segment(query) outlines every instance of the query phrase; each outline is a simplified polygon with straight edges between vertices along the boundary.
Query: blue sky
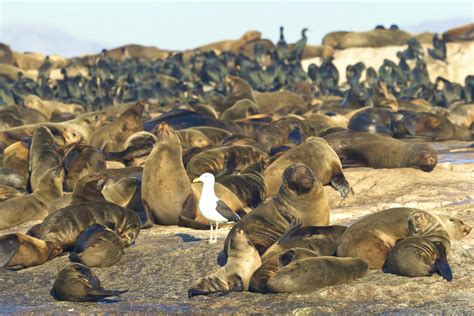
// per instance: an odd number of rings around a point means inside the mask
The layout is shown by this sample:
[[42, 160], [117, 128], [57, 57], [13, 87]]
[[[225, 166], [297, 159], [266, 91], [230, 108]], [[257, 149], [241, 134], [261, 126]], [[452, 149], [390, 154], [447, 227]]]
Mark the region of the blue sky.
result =
[[[58, 49], [69, 45], [82, 54], [81, 47], [85, 50], [97, 47], [113, 47], [124, 44], [133, 43], [156, 46], [167, 49], [182, 49], [191, 48], [214, 41], [240, 37], [246, 30], [253, 29], [261, 31], [264, 37], [274, 40], [278, 39], [278, 29], [281, 24], [285, 26], [287, 41], [292, 42], [298, 40], [303, 27], [309, 27], [309, 43], [318, 44], [326, 33], [336, 30], [370, 30], [377, 24], [389, 25], [394, 23], [411, 31], [433, 30], [440, 31], [457, 24], [463, 24], [474, 20], [474, 1], [447, 1], [443, 2], [423, 1], [359, 1], [355, 2], [329, 1], [291, 2], [248, 1], [192, 2], [175, 1], [171, 2], [131, 1], [18, 1], [0, 0], [0, 41], [9, 41], [14, 49], [21, 50], [25, 47], [15, 47], [17, 42], [24, 46], [29, 44], [34, 45], [29, 50], [39, 49], [42, 41]], [[67, 41], [76, 41], [70, 45]]]

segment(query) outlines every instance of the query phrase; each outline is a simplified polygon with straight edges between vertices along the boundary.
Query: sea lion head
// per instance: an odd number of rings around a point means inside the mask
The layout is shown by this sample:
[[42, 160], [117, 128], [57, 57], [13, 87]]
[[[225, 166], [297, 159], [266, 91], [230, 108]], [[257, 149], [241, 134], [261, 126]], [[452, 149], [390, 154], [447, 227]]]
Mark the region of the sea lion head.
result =
[[48, 260], [50, 260], [58, 256], [63, 253], [63, 248], [59, 245], [53, 242], [49, 241], [45, 241], [46, 245], [49, 250], [49, 253]]
[[283, 173], [283, 183], [280, 189], [281, 190], [287, 187], [293, 191], [298, 195], [306, 194], [312, 190], [317, 181], [311, 169], [304, 164], [298, 163], [289, 166]]
[[64, 170], [62, 165], [58, 165], [58, 166], [52, 168], [47, 171], [44, 175], [41, 180], [41, 183], [52, 183], [56, 189], [62, 193], [63, 189], [64, 174]]
[[426, 172], [428, 172], [434, 169], [438, 162], [437, 155], [433, 148], [426, 144], [409, 144], [407, 147], [407, 156], [408, 166], [418, 168]]
[[446, 234], [450, 237], [448, 238], [457, 240], [461, 239], [469, 234], [471, 230], [471, 227], [458, 219], [444, 215], [440, 215], [429, 213], [425, 211], [415, 211], [408, 217], [408, 227], [409, 235], [414, 236], [423, 236], [431, 234]]
[[230, 239], [230, 243], [229, 248], [230, 252], [234, 252], [239, 253], [244, 251], [248, 251], [249, 247], [255, 249], [254, 245], [252, 243], [245, 232], [242, 228], [237, 228], [230, 233], [232, 233], [232, 237]]
[[181, 142], [178, 136], [174, 130], [166, 123], [162, 123], [156, 128], [155, 129], [155, 134], [157, 138], [156, 144], [162, 143], [166, 143], [170, 144], [171, 143], [176, 143], [174, 142], [181, 144]]
[[68, 127], [62, 126], [61, 128], [62, 134], [65, 144], [65, 145], [69, 145], [75, 143], [81, 142], [85, 140], [85, 138], [82, 134], [75, 130]]

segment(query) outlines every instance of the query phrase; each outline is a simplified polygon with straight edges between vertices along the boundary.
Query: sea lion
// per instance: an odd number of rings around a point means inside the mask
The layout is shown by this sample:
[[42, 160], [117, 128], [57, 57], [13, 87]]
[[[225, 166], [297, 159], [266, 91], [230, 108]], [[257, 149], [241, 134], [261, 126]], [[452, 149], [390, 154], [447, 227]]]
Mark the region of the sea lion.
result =
[[457, 42], [470, 41], [474, 39], [474, 23], [470, 23], [468, 24], [453, 28], [443, 33], [442, 38], [447, 42]]
[[52, 134], [48, 128], [40, 125], [40, 127], [36, 128], [34, 132], [29, 150], [29, 185], [32, 193], [41, 185], [41, 179], [48, 170], [60, 164], [61, 163], [61, 159], [58, 153], [56, 145]]
[[216, 177], [229, 174], [239, 170], [242, 170], [252, 164], [261, 162], [266, 163], [268, 159], [268, 155], [259, 149], [249, 146], [233, 146], [229, 147], [222, 147], [210, 149], [193, 156], [186, 167], [186, 171], [191, 179], [195, 179], [205, 172], [213, 173]]
[[[275, 254], [265, 259], [262, 258], [262, 263], [260, 267], [255, 271], [251, 278], [249, 286], [249, 291], [254, 292], [263, 293], [267, 293], [268, 291], [266, 286], [268, 281], [280, 268], [280, 257], [285, 251], [279, 254]], [[291, 248], [293, 257], [295, 261], [305, 258], [314, 257], [320, 256], [315, 252], [309, 249], [303, 248]]]
[[41, 185], [31, 194], [25, 195], [10, 199], [0, 204], [0, 230], [14, 227], [28, 221], [44, 219], [48, 214], [49, 207], [54, 201], [56, 199], [62, 196], [62, 185], [64, 174], [62, 166], [57, 166], [47, 171], [41, 180]]
[[[340, 239], [337, 251], [337, 257], [356, 257], [364, 259], [368, 264], [370, 269], [381, 269], [390, 251], [399, 239], [403, 239], [408, 237], [408, 220], [411, 214], [424, 211], [411, 208], [393, 208], [380, 211], [369, 215], [352, 224], [344, 233]], [[428, 230], [432, 227], [438, 229], [443, 228], [451, 239], [461, 239], [469, 233], [471, 228], [458, 219], [442, 215], [430, 215], [436, 219], [435, 224], [428, 225], [424, 230]]]
[[[413, 212], [408, 219], [408, 227], [409, 237], [403, 240], [399, 240], [390, 252], [384, 265], [383, 271], [400, 275], [413, 277], [422, 276], [428, 276], [437, 273], [448, 281], [452, 281], [452, 273], [448, 261], [451, 246], [449, 233], [450, 229], [443, 226], [444, 221], [439, 221], [436, 216], [425, 212]], [[458, 240], [470, 232], [470, 227], [466, 225], [463, 231], [459, 230], [455, 230], [455, 234], [450, 237]], [[450, 219], [450, 222], [454, 220]]]
[[367, 263], [363, 260], [358, 258], [339, 258], [330, 256], [309, 258], [298, 260], [286, 259], [294, 256], [291, 249], [280, 257], [280, 263], [283, 267], [278, 270], [267, 282], [267, 288], [270, 293], [279, 293], [302, 292], [318, 289], [328, 286], [347, 283], [365, 276], [368, 271]]
[[14, 233], [16, 234], [9, 234], [0, 236], [0, 267], [6, 267], [16, 269], [21, 268], [19, 269], [40, 265], [50, 260], [63, 252], [62, 248], [49, 241], [45, 241], [22, 234]]
[[94, 224], [101, 224], [111, 229], [119, 235], [123, 242], [124, 246], [128, 246], [132, 244], [137, 237], [141, 227], [141, 222], [139, 216], [130, 210], [109, 202], [103, 201], [91, 202], [68, 206], [58, 210], [45, 218], [38, 229], [38, 238], [44, 240], [51, 241], [59, 245], [64, 249], [67, 249], [74, 246], [79, 235], [86, 228]]
[[51, 296], [57, 300], [62, 301], [85, 302], [94, 302], [112, 296], [119, 296], [129, 290], [107, 290], [102, 287], [100, 281], [93, 271], [86, 266], [79, 263], [71, 263], [62, 269], [58, 274], [50, 292]]
[[190, 128], [201, 132], [206, 136], [206, 137], [212, 141], [212, 143], [216, 144], [220, 142], [227, 137], [231, 136], [233, 134], [227, 130], [221, 128], [206, 126], [196, 126]]
[[369, 108], [356, 113], [350, 118], [347, 128], [353, 131], [362, 131], [372, 133], [382, 133], [390, 135], [393, 135], [393, 131], [392, 122], [394, 119], [395, 114], [390, 110], [386, 109], [374, 108]]
[[259, 106], [252, 101], [248, 99], [243, 99], [238, 101], [233, 105], [222, 113], [221, 118], [223, 120], [233, 121], [246, 118], [249, 116], [254, 115], [260, 113]]
[[103, 153], [98, 149], [86, 144], [79, 143], [66, 147], [63, 162], [65, 172], [64, 189], [66, 191], [72, 191], [79, 180], [88, 174], [96, 172], [103, 172], [106, 168], [106, 161]]
[[137, 133], [136, 133], [127, 138], [120, 151], [114, 152], [105, 152], [104, 155], [107, 160], [116, 160], [124, 162], [128, 166], [143, 166], [156, 141], [156, 136], [149, 132], [142, 131]]
[[[157, 141], [143, 168], [142, 189], [142, 198], [145, 209], [152, 213], [157, 223], [164, 225], [177, 225], [179, 217], [186, 203], [189, 203], [193, 196], [190, 182], [182, 161], [182, 149], [177, 134], [166, 124], [161, 124], [157, 133]], [[160, 192], [159, 196], [156, 192]]]
[[74, 248], [71, 252], [69, 257], [72, 262], [79, 262], [89, 267], [102, 267], [114, 265], [115, 263], [119, 262], [124, 252], [124, 247], [121, 238], [115, 232], [104, 226], [99, 224], [94, 224], [85, 229], [77, 238]]
[[250, 100], [252, 102], [258, 104], [255, 98], [251, 87], [248, 82], [241, 78], [233, 76], [227, 76], [225, 79], [226, 84], [228, 89], [228, 93], [225, 99], [221, 102], [213, 102], [214, 107], [219, 111], [222, 112], [230, 108], [237, 102], [244, 99]]
[[236, 175], [226, 175], [219, 178], [216, 181], [231, 190], [241, 200], [243, 204], [248, 206], [251, 208], [255, 208], [266, 200], [266, 182], [263, 174], [264, 164], [261, 162], [256, 164], [251, 165], [238, 174]]
[[4, 143], [4, 145], [10, 145], [16, 142], [21, 141], [25, 138], [28, 138], [32, 136], [33, 132], [38, 126], [42, 125], [47, 126], [53, 135], [56, 144], [60, 146], [68, 145], [79, 142], [84, 140], [85, 138], [81, 133], [75, 130], [73, 126], [63, 125], [58, 125], [62, 123], [43, 123], [39, 124], [26, 125], [17, 127], [8, 130], [0, 131], [0, 141]]
[[39, 97], [35, 95], [30, 95], [25, 98], [24, 102], [24, 106], [30, 109], [33, 109], [38, 111], [44, 115], [50, 120], [54, 114], [58, 114], [59, 113], [63, 114], [68, 113], [77, 114], [85, 112], [84, 108], [78, 104], [68, 104], [60, 102], [54, 101], [43, 100]]
[[228, 257], [226, 265], [222, 267], [214, 273], [210, 275], [200, 279], [193, 283], [188, 291], [188, 298], [198, 295], [204, 295], [214, 293], [227, 293], [237, 291], [248, 291], [250, 279], [253, 274], [261, 264], [260, 255], [250, 241], [247, 235], [243, 229], [239, 228], [229, 232], [230, 241], [228, 248]]
[[261, 113], [271, 114], [277, 112], [284, 114], [293, 113], [298, 114], [298, 112], [305, 113], [308, 109], [306, 102], [298, 95], [292, 92], [286, 91], [277, 91], [275, 92], [268, 92], [255, 94], [255, 99]]
[[138, 132], [143, 131], [143, 123], [142, 118], [144, 107], [145, 106], [143, 101], [139, 101], [124, 112], [113, 122], [102, 127], [96, 130], [90, 137], [89, 144], [103, 151], [116, 151], [121, 150], [121, 147], [128, 137]]
[[[321, 184], [309, 167], [299, 163], [288, 166], [282, 176], [283, 180], [278, 194], [268, 201], [262, 204], [245, 216], [237, 223], [233, 227], [231, 231], [240, 228], [244, 230], [253, 244], [261, 255], [281, 237], [293, 219], [299, 220], [304, 226], [324, 226], [329, 224], [329, 208], [325, 193]], [[224, 252], [227, 252], [231, 234], [229, 234], [224, 245]]]
[[325, 135], [324, 137], [340, 158], [344, 167], [355, 166], [365, 166], [375, 168], [416, 168], [426, 172], [433, 170], [438, 161], [436, 152], [430, 145], [421, 143], [406, 143], [383, 134], [374, 134], [366, 132], [360, 132], [346, 131]]
[[337, 154], [327, 143], [323, 138], [312, 137], [306, 140], [306, 142], [291, 149], [285, 152], [268, 166], [265, 171], [265, 177], [268, 189], [267, 193], [269, 196], [277, 194], [279, 188], [281, 184], [281, 178], [284, 171], [287, 167], [293, 163], [303, 163], [310, 167], [312, 171], [322, 185], [330, 185], [340, 192], [341, 196], [346, 197], [349, 192], [349, 185], [343, 174], [341, 162]]
[[3, 167], [13, 172], [22, 177], [25, 184], [28, 178], [29, 170], [29, 152], [28, 145], [24, 142], [19, 141], [12, 144], [5, 148], [3, 155]]

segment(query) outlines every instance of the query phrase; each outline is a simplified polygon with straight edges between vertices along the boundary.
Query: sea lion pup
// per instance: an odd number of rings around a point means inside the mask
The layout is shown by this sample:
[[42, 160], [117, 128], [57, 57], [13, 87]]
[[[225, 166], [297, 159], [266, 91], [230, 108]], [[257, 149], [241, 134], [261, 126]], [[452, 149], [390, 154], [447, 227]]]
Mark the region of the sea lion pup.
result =
[[85, 229], [78, 237], [73, 249], [70, 254], [69, 259], [73, 262], [79, 262], [89, 267], [102, 267], [114, 265], [115, 263], [119, 262], [124, 252], [124, 247], [121, 239], [115, 232], [104, 226], [99, 224], [94, 224]]
[[326, 185], [330, 184], [335, 189], [340, 192], [341, 196], [346, 197], [349, 193], [349, 185], [343, 174], [341, 162], [337, 154], [328, 144], [324, 139], [317, 137], [310, 137], [302, 144], [285, 152], [268, 166], [265, 171], [265, 177], [268, 189], [267, 193], [269, 196], [277, 194], [279, 188], [281, 184], [281, 177], [285, 169], [290, 165], [294, 163], [303, 163], [310, 167], [312, 171], [322, 185]]
[[[340, 239], [337, 251], [337, 257], [356, 257], [364, 259], [368, 264], [370, 269], [381, 269], [390, 251], [399, 239], [403, 239], [408, 237], [408, 220], [411, 214], [424, 211], [411, 208], [393, 208], [380, 211], [369, 215], [352, 224], [344, 233]], [[449, 237], [453, 239], [460, 239], [467, 235], [471, 229], [468, 225], [463, 223], [461, 220], [443, 215], [430, 215], [436, 219], [436, 223], [433, 227], [442, 228], [446, 231]], [[430, 230], [429, 224], [425, 230]]]
[[[389, 254], [382, 271], [400, 275], [413, 277], [422, 276], [429, 276], [436, 272], [448, 281], [452, 281], [452, 273], [447, 258], [450, 251], [450, 238], [460, 239], [469, 234], [471, 228], [465, 224], [464, 230], [454, 230], [454, 234], [449, 235], [450, 228], [445, 226], [443, 221], [438, 220], [436, 215], [421, 211], [410, 214], [408, 220], [408, 227], [409, 237], [405, 239], [398, 241]], [[457, 221], [454, 219], [449, 219], [449, 223]]]
[[52, 134], [48, 128], [43, 126], [37, 127], [34, 132], [29, 151], [29, 186], [32, 193], [39, 187], [41, 183], [40, 181], [46, 172], [50, 169], [60, 164], [61, 160]]
[[65, 249], [73, 247], [80, 233], [89, 226], [96, 224], [101, 224], [113, 230], [119, 235], [123, 242], [124, 246], [128, 246], [132, 244], [137, 237], [141, 227], [141, 222], [139, 216], [130, 210], [109, 202], [103, 201], [91, 202], [68, 206], [57, 211], [47, 216], [40, 225], [37, 236], [41, 239], [51, 241]]
[[103, 151], [117, 151], [121, 150], [121, 147], [128, 137], [137, 132], [143, 131], [143, 123], [142, 118], [144, 107], [144, 101], [139, 101], [124, 112], [113, 122], [102, 127], [95, 131], [91, 136], [89, 144]]
[[16, 233], [14, 234], [9, 234], [0, 236], [0, 267], [4, 267], [16, 269], [20, 269], [40, 265], [48, 261], [62, 253], [63, 249], [51, 242], [42, 240], [21, 234]]
[[260, 110], [260, 113], [272, 114], [273, 113], [278, 112], [282, 114], [294, 113], [299, 114], [296, 112], [305, 113], [308, 109], [308, 107], [304, 100], [298, 95], [295, 93], [287, 91], [277, 91], [275, 92], [268, 92], [255, 94], [255, 98], [256, 102], [254, 101], [258, 106]]
[[190, 179], [194, 179], [206, 172], [212, 173], [217, 177], [224, 175], [230, 174], [238, 170], [242, 170], [252, 164], [261, 162], [266, 163], [268, 159], [268, 155], [264, 152], [251, 146], [230, 146], [210, 149], [195, 155], [189, 162], [186, 169]]
[[416, 143], [406, 143], [383, 134], [375, 134], [364, 132], [345, 131], [325, 135], [324, 137], [340, 158], [344, 167], [355, 166], [365, 166], [375, 168], [405, 168], [409, 167], [419, 169], [426, 172], [433, 170], [437, 164], [437, 155], [433, 148], [428, 144]]
[[64, 173], [62, 166], [57, 166], [47, 171], [41, 180], [41, 185], [31, 194], [16, 197], [8, 200], [0, 204], [0, 230], [14, 227], [28, 221], [44, 219], [48, 214], [49, 207], [57, 198], [61, 197], [63, 193], [62, 188]]
[[260, 113], [260, 110], [258, 105], [252, 101], [248, 99], [243, 99], [238, 101], [233, 105], [222, 113], [221, 118], [223, 120], [233, 121], [246, 118], [249, 116], [254, 115]]
[[100, 281], [93, 271], [83, 264], [77, 263], [71, 263], [62, 269], [58, 274], [50, 292], [51, 296], [57, 300], [62, 301], [85, 302], [94, 302], [112, 296], [119, 296], [129, 290], [107, 290], [102, 287]]
[[368, 271], [368, 267], [366, 262], [359, 258], [340, 258], [328, 256], [308, 258], [297, 260], [297, 257], [293, 254], [294, 250], [290, 250], [280, 256], [280, 264], [281, 268], [268, 280], [266, 287], [270, 293], [285, 293], [310, 291], [333, 285], [344, 284], [363, 277]]
[[[152, 213], [157, 223], [164, 225], [176, 225], [178, 221], [185, 204], [192, 202], [193, 194], [188, 176], [181, 160], [182, 154], [182, 150], [178, 135], [166, 124], [161, 124], [158, 130], [156, 144], [147, 159], [143, 168], [142, 189], [141, 195], [145, 209]], [[160, 195], [155, 193], [160, 191]]]
[[[262, 254], [281, 237], [293, 219], [299, 220], [303, 225], [310, 226], [324, 226], [329, 224], [329, 209], [325, 193], [321, 184], [309, 167], [300, 163], [288, 166], [282, 176], [283, 180], [278, 194], [268, 201], [261, 205], [245, 216], [237, 223], [233, 227], [231, 231], [236, 229], [241, 228], [245, 231], [249, 238], [260, 254]], [[231, 235], [229, 234], [224, 245], [224, 252], [226, 255]]]
[[74, 144], [65, 148], [65, 154], [63, 162], [65, 172], [64, 189], [66, 191], [72, 191], [79, 180], [88, 174], [96, 172], [102, 172], [106, 170], [106, 161], [103, 153], [98, 149], [87, 144], [77, 143], [79, 144]]
[[223, 112], [228, 109], [232, 107], [237, 102], [241, 100], [246, 99], [256, 104], [258, 104], [254, 96], [251, 86], [243, 79], [239, 77], [229, 75], [224, 79], [228, 89], [228, 93], [226, 97], [222, 102], [214, 101], [213, 105], [218, 111]]
[[337, 247], [339, 238], [348, 227], [342, 226], [311, 226], [301, 227], [301, 224], [296, 221], [293, 221], [280, 239], [269, 248], [261, 257], [262, 263], [261, 267], [256, 271], [252, 277], [250, 285], [250, 291], [267, 293], [266, 284], [268, 280], [279, 268], [279, 260], [281, 255], [288, 250], [292, 249], [297, 252], [298, 260], [306, 257], [329, 256], [335, 254]]
[[28, 144], [25, 142], [20, 142], [20, 141], [12, 144], [5, 148], [3, 155], [3, 164], [4, 170], [9, 170], [10, 173], [14, 173], [23, 179], [22, 181], [26, 187], [27, 182], [29, 174], [29, 153]]
[[360, 131], [372, 133], [382, 133], [390, 135], [393, 135], [393, 125], [392, 121], [395, 119], [395, 115], [392, 111], [388, 109], [374, 108], [368, 108], [354, 114], [350, 119], [347, 128], [353, 131]]
[[52, 123], [45, 123], [41, 124], [36, 124], [25, 126], [21, 126], [14, 128], [8, 130], [0, 131], [0, 141], [4, 143], [7, 146], [24, 139], [32, 136], [34, 129], [41, 125], [47, 126], [53, 135], [56, 144], [60, 146], [68, 145], [82, 141], [86, 138], [83, 135], [70, 126], [64, 125], [56, 125]]
[[205, 295], [213, 293], [226, 293], [238, 291], [248, 291], [250, 279], [252, 275], [261, 264], [260, 256], [243, 229], [239, 228], [229, 232], [230, 240], [228, 248], [228, 256], [226, 265], [220, 268], [214, 273], [208, 276], [202, 278], [193, 283], [188, 292], [188, 298], [198, 295]]
[[53, 114], [62, 113], [62, 114], [67, 113], [77, 114], [85, 112], [84, 108], [78, 104], [68, 104], [55, 101], [51, 101], [43, 100], [39, 97], [35, 95], [30, 95], [25, 98], [24, 103], [25, 107], [39, 111], [43, 114], [50, 120]]
[[240, 199], [243, 204], [248, 206], [251, 208], [255, 208], [265, 201], [267, 188], [263, 173], [264, 167], [263, 161], [249, 166], [237, 175], [226, 175], [217, 179], [216, 182], [220, 183], [229, 189]]

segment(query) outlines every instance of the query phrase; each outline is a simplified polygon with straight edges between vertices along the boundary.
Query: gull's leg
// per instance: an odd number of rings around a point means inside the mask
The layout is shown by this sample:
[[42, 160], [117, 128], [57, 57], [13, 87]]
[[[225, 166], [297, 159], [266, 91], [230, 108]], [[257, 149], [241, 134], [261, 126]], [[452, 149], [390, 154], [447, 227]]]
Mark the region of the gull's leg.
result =
[[210, 234], [209, 243], [212, 243], [212, 237], [213, 227], [211, 222], [210, 225]]
[[216, 222], [215, 237], [215, 241], [217, 241], [217, 237], [218, 227], [218, 222]]
[[212, 224], [211, 222], [211, 230], [210, 235], [211, 233], [210, 237], [211, 235], [209, 243], [214, 243], [217, 241], [212, 238], [213, 233], [212, 235], [212, 226], [213, 228]]

